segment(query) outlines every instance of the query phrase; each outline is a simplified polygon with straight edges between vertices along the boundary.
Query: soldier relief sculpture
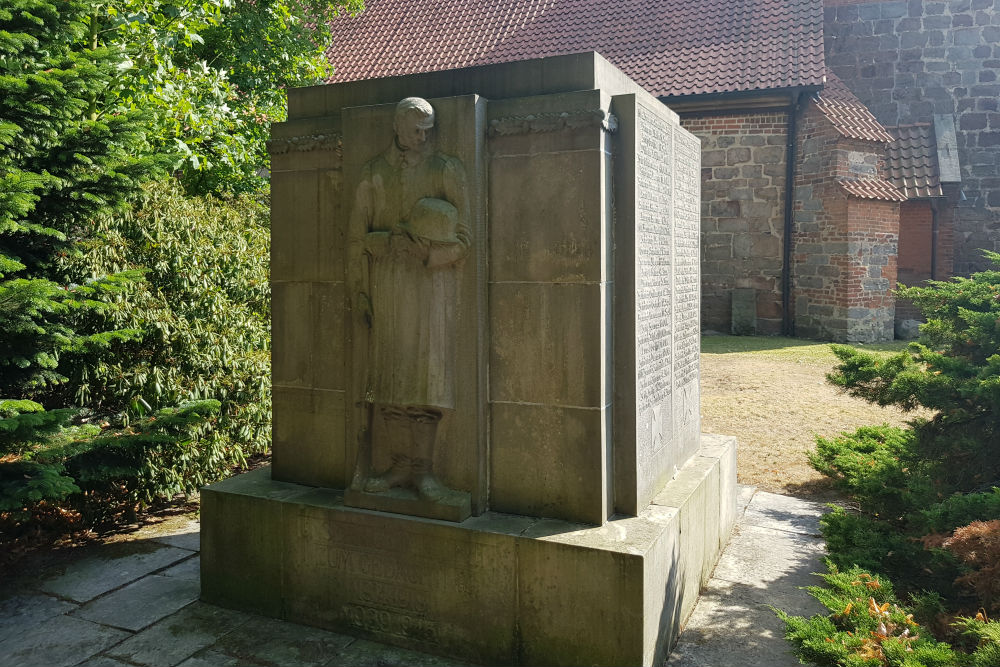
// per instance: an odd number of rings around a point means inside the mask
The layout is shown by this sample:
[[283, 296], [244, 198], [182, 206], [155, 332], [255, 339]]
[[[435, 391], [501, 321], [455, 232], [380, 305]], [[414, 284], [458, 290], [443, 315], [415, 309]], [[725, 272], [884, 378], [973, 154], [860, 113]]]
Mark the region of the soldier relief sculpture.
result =
[[[461, 267], [470, 250], [469, 206], [465, 172], [459, 159], [434, 151], [431, 138], [436, 112], [425, 99], [410, 97], [398, 102], [394, 118], [394, 136], [388, 148], [364, 166], [356, 194], [351, 221], [356, 280], [352, 290], [354, 307], [363, 314], [368, 330], [368, 360], [364, 392], [365, 420], [380, 421], [380, 430], [368, 424], [359, 443], [359, 457], [350, 490], [378, 495], [396, 488], [411, 489], [421, 500], [436, 503], [446, 502], [457, 493], [438, 480], [433, 467], [435, 446], [443, 417], [455, 407], [455, 325]], [[373, 450], [392, 462], [386, 470], [372, 470]]]

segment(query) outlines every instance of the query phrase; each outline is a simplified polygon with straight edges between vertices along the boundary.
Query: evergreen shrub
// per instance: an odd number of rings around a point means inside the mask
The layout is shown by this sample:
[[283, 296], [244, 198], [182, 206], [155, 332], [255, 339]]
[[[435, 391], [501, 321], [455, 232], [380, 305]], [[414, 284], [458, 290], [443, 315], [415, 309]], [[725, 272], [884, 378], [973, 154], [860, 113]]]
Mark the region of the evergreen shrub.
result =
[[[832, 439], [819, 439], [811, 461], [816, 469], [831, 477], [853, 502], [851, 509], [837, 508], [820, 521], [829, 552], [827, 586], [812, 591], [834, 614], [808, 619], [782, 616], [799, 655], [825, 665], [1000, 665], [1000, 623], [988, 620], [1000, 593], [1000, 446], [1000, 270], [989, 270], [966, 277], [900, 289], [899, 296], [910, 300], [928, 317], [919, 341], [893, 357], [880, 357], [846, 346], [833, 346], [840, 365], [827, 377], [850, 394], [877, 404], [927, 408], [935, 413], [930, 420], [913, 420], [908, 428], [868, 427]], [[885, 618], [888, 634], [870, 628], [871, 618], [858, 623], [838, 605], [856, 610], [860, 601], [847, 595], [859, 580], [867, 587], [886, 588], [889, 578], [909, 597], [914, 613], [927, 619], [920, 635], [926, 639], [931, 631], [953, 644], [917, 644], [915, 626], [904, 642], [891, 629], [904, 627], [886, 615], [875, 596], [870, 617]], [[890, 607], [905, 611], [905, 605], [893, 597]], [[993, 262], [1000, 264], [1000, 254], [988, 253]]]

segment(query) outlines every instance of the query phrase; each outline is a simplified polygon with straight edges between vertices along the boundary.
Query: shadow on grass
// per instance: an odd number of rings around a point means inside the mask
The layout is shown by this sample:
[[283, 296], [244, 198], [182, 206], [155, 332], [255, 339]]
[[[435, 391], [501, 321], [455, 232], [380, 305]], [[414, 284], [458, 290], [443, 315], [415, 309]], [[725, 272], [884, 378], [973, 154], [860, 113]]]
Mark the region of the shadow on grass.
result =
[[842, 503], [847, 501], [846, 496], [834, 486], [834, 482], [829, 478], [823, 477], [800, 482], [786, 483], [782, 488], [783, 494], [821, 503]]
[[[701, 339], [701, 353], [709, 354], [747, 353], [773, 351], [792, 351], [796, 348], [828, 349], [829, 345], [834, 344], [827, 341], [819, 341], [777, 336], [743, 336], [721, 335], [703, 335]], [[849, 343], [855, 347], [864, 350], [879, 352], [896, 352], [904, 350], [910, 341], [895, 340], [890, 342], [872, 343]]]

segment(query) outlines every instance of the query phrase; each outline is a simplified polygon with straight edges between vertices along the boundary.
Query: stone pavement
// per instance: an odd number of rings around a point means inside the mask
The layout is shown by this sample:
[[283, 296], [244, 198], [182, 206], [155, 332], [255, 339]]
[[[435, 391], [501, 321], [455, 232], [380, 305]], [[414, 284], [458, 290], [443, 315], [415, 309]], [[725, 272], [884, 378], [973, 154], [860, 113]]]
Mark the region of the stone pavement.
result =
[[[83, 557], [38, 572], [14, 590], [0, 589], [0, 662], [6, 667], [119, 667], [131, 665], [170, 667], [393, 665], [458, 665], [463, 664], [336, 633], [218, 608], [199, 601], [198, 522], [188, 518], [169, 533], [86, 549]], [[821, 505], [741, 487], [740, 510], [745, 510], [666, 667], [781, 667], [797, 665], [782, 637], [782, 626], [768, 605], [799, 614], [817, 613], [821, 608], [798, 587], [816, 583], [823, 547], [817, 531]]]
[[825, 511], [824, 505], [741, 486], [739, 492], [738, 518], [730, 540], [668, 660], [667, 667], [792, 667], [800, 665], [784, 638], [784, 627], [771, 608], [775, 607], [796, 615], [810, 616], [826, 610], [801, 587], [822, 583], [813, 573], [826, 571], [821, 561], [826, 549], [819, 533], [819, 518]]

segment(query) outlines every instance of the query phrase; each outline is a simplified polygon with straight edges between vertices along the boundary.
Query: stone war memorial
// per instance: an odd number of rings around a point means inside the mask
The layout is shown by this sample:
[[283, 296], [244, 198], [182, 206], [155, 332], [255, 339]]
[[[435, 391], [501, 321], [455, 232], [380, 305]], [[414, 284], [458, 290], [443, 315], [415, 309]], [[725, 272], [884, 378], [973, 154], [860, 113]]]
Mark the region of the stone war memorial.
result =
[[649, 665], [662, 663], [727, 540], [735, 515], [735, 439], [699, 432], [700, 147], [672, 112], [594, 52], [553, 58], [291, 90], [288, 120], [272, 129], [273, 465], [212, 485], [202, 493], [202, 597], [205, 601], [483, 664], [568, 665]]

